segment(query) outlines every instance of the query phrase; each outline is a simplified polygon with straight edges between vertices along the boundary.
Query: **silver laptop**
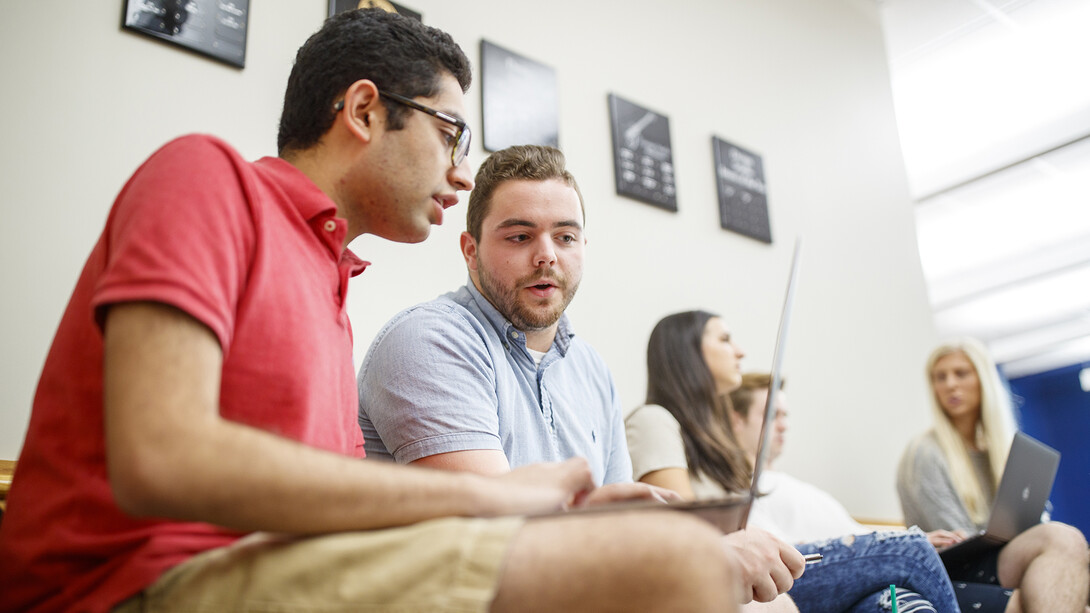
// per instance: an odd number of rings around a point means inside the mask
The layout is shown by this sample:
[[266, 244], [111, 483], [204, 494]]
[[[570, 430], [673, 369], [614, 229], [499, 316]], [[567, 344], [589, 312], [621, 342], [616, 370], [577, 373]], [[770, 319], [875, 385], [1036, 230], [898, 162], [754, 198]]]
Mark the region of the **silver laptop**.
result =
[[768, 461], [776, 409], [775, 400], [781, 381], [781, 370], [791, 311], [796, 289], [800, 261], [801, 239], [796, 239], [791, 267], [774, 350], [771, 374], [771, 384], [764, 409], [762, 427], [750, 489], [744, 492], [722, 498], [668, 503], [648, 502], [628, 502], [580, 508], [566, 513], [589, 513], [614, 512], [638, 509], [643, 510], [652, 509], [678, 511], [692, 513], [716, 526], [725, 534], [745, 528], [753, 500], [759, 496], [758, 484], [761, 475]]
[[1040, 522], [1057, 472], [1060, 459], [1060, 452], [1019, 431], [1014, 437], [988, 522], [984, 530], [958, 543], [939, 550], [940, 556], [947, 565], [975, 555], [979, 552], [1000, 547], [1022, 532]]

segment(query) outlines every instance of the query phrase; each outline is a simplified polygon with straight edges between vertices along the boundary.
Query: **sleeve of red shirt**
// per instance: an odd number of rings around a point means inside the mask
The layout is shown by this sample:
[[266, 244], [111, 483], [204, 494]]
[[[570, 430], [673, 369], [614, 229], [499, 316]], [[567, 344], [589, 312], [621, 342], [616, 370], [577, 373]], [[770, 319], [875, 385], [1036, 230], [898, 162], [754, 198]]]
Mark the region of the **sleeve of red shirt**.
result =
[[120, 194], [111, 214], [104, 267], [93, 301], [96, 319], [101, 327], [109, 305], [129, 301], [153, 301], [168, 304], [189, 314], [213, 330], [224, 350], [229, 349], [236, 311], [254, 246], [254, 229], [244, 161], [231, 147], [213, 137], [196, 135], [179, 138], [160, 149], [136, 172]]

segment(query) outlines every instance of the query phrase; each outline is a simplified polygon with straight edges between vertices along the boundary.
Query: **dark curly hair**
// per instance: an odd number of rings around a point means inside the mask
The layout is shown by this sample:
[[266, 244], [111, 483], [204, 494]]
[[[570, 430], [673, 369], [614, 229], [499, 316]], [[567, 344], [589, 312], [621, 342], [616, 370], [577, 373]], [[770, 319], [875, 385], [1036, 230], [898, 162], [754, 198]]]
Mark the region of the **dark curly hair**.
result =
[[[413, 19], [379, 9], [359, 9], [342, 12], [327, 19], [321, 29], [310, 37], [299, 50], [287, 84], [278, 137], [278, 150], [281, 155], [286, 151], [306, 149], [316, 144], [332, 125], [335, 116], [334, 103], [351, 84], [360, 79], [369, 79], [380, 89], [408, 97], [431, 96], [438, 92], [439, 80], [444, 72], [453, 75], [465, 93], [472, 79], [470, 62], [462, 50], [447, 33]], [[398, 103], [388, 106], [388, 125], [391, 130], [400, 129], [408, 109]]]

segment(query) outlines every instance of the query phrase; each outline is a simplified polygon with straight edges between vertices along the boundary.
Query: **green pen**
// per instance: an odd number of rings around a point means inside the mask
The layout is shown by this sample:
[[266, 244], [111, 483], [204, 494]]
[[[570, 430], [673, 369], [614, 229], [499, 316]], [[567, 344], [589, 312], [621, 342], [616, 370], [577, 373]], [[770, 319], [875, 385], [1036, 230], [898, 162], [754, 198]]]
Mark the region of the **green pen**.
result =
[[891, 600], [892, 606], [892, 613], [898, 613], [897, 601], [895, 584], [891, 584], [889, 589], [890, 589]]

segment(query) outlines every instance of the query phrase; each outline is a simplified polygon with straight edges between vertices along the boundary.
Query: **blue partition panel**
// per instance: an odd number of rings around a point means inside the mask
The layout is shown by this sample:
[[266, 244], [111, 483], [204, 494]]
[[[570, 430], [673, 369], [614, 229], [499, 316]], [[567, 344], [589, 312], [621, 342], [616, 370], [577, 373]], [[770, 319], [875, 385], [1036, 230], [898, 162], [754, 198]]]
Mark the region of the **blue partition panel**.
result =
[[1022, 429], [1028, 434], [1059, 450], [1062, 455], [1058, 473], [1051, 497], [1053, 508], [1052, 519], [1076, 526], [1086, 535], [1090, 535], [1090, 393], [1083, 390], [1080, 381], [1080, 372], [1090, 364], [1082, 364], [1010, 380]]

